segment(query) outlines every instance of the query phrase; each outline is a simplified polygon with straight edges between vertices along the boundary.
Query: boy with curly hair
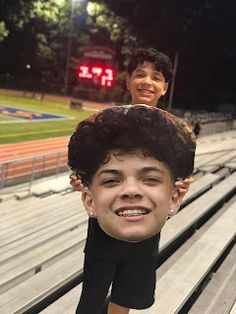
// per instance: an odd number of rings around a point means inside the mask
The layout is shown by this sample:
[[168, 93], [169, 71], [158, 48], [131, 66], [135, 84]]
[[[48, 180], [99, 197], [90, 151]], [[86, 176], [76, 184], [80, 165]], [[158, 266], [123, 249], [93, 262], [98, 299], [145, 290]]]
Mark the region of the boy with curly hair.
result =
[[180, 207], [183, 195], [175, 185], [176, 181], [190, 176], [193, 172], [195, 148], [196, 144], [194, 136], [183, 121], [164, 111], [156, 108], [144, 105], [129, 105], [104, 110], [81, 122], [70, 139], [68, 155], [70, 168], [77, 173], [81, 179], [84, 187], [82, 199], [89, 216], [89, 226], [85, 249], [84, 273], [83, 288], [79, 304], [76, 313], [83, 314], [100, 314], [112, 283], [111, 297], [108, 307], [108, 314], [128, 314], [130, 308], [141, 309], [148, 308], [153, 304], [156, 279], [155, 275], [160, 232], [168, 216], [174, 215]]

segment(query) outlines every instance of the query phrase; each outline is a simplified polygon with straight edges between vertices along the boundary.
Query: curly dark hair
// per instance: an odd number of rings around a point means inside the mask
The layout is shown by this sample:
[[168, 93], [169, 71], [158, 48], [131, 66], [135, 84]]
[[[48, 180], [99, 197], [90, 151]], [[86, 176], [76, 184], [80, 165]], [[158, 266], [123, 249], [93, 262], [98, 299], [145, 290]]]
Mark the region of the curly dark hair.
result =
[[98, 169], [100, 165], [109, 161], [110, 152], [116, 150], [118, 154], [122, 154], [140, 149], [145, 156], [151, 156], [164, 163], [169, 168], [172, 179], [175, 180], [189, 176], [192, 174], [194, 167], [194, 160], [196, 144], [195, 136], [184, 121], [163, 110], [143, 105], [130, 105], [126, 106], [115, 107], [106, 109], [79, 123], [69, 142], [68, 157], [68, 163], [72, 170], [77, 172], [81, 178], [84, 185], [89, 186], [92, 181], [93, 176]]
[[169, 57], [163, 53], [156, 50], [157, 49], [151, 48], [138, 48], [138, 49], [134, 51], [131, 57], [128, 65], [127, 68], [128, 75], [131, 76], [133, 72], [137, 67], [139, 64], [143, 64], [145, 61], [149, 62], [153, 64], [156, 71], [158, 71], [162, 73], [164, 77], [166, 82], [170, 83], [172, 79], [173, 75], [173, 68], [172, 63]]

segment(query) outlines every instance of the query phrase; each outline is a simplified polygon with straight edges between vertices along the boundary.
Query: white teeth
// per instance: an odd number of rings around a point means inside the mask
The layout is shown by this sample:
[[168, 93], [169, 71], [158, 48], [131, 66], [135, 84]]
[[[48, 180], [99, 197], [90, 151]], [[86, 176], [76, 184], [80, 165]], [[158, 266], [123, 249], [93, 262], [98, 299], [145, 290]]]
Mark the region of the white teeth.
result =
[[143, 209], [131, 209], [133, 210], [128, 209], [127, 210], [123, 210], [118, 212], [118, 216], [133, 216], [145, 214], [147, 212]]
[[154, 93], [152, 91], [143, 89], [138, 90], [143, 93], [151, 93], [149, 94]]

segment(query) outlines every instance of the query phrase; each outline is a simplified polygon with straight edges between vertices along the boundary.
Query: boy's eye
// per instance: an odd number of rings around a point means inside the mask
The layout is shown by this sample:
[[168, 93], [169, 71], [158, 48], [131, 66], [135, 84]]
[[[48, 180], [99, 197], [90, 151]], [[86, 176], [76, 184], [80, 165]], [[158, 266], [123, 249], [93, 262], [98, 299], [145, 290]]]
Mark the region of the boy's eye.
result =
[[161, 181], [161, 179], [154, 177], [148, 177], [143, 180], [143, 181], [148, 184], [154, 185], [160, 183]]
[[155, 76], [154, 79], [156, 81], [160, 81], [162, 79], [158, 76]]
[[144, 75], [144, 74], [139, 73], [135, 75], [137, 76], [136, 77], [140, 78], [145, 76]]
[[102, 181], [102, 185], [109, 186], [113, 186], [118, 184], [121, 182], [117, 179], [105, 179]]

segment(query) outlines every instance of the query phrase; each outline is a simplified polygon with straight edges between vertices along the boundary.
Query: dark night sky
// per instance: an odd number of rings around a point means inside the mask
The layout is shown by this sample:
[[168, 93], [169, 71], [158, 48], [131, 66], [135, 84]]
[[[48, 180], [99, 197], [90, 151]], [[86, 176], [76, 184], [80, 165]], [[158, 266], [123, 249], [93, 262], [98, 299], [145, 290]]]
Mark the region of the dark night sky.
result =
[[[226, 103], [236, 103], [235, 82], [236, 58], [235, 18], [236, 14], [236, 0], [221, 1], [217, 0], [181, 0], [177, 1], [167, 0], [163, 1], [157, 0], [102, 0], [117, 14], [127, 18], [135, 33], [141, 40], [143, 46], [151, 46], [169, 55], [173, 62], [177, 51], [179, 56], [179, 60], [176, 78], [174, 101], [180, 106], [187, 106], [193, 108], [204, 108], [213, 110], [219, 105]], [[32, 79], [38, 80], [41, 70], [41, 66], [36, 57], [36, 43], [32, 30], [37, 26], [30, 22], [26, 28], [16, 31], [12, 26], [10, 37], [0, 43], [0, 74], [10, 73], [14, 76], [22, 78], [26, 62], [31, 62], [38, 66], [38, 72], [31, 71]], [[19, 18], [19, 2], [0, 0], [0, 19], [9, 21], [9, 16], [15, 13]], [[61, 49], [52, 62], [48, 64], [54, 74], [54, 78], [63, 80], [63, 71], [59, 71], [65, 58], [65, 49]]]

